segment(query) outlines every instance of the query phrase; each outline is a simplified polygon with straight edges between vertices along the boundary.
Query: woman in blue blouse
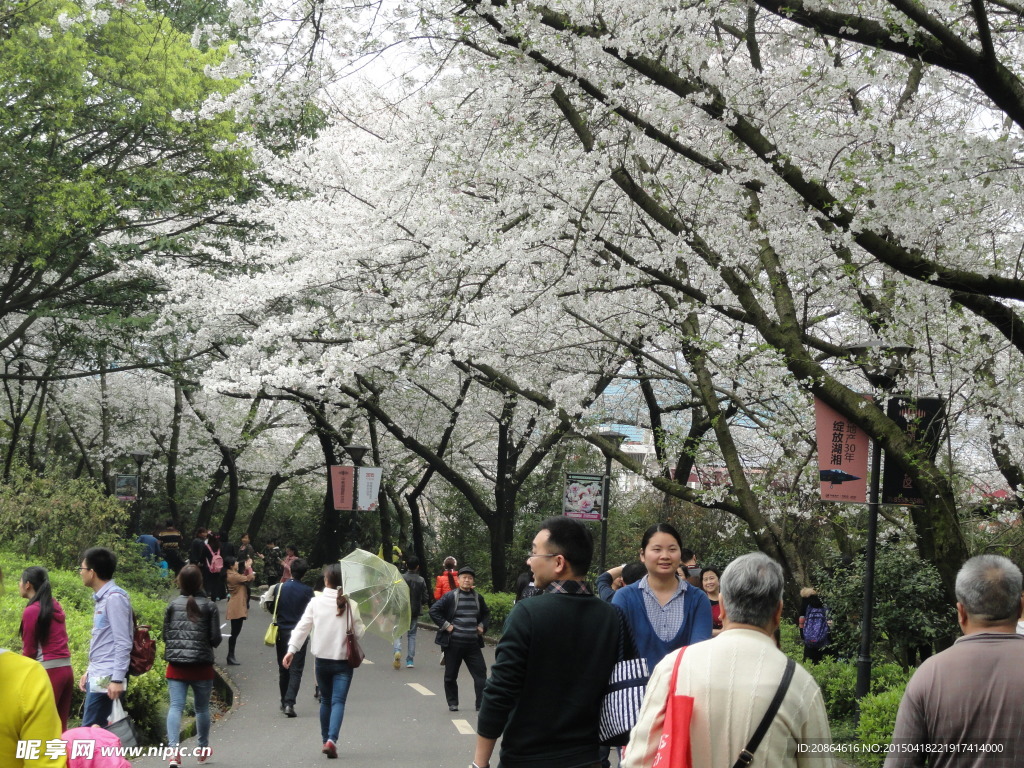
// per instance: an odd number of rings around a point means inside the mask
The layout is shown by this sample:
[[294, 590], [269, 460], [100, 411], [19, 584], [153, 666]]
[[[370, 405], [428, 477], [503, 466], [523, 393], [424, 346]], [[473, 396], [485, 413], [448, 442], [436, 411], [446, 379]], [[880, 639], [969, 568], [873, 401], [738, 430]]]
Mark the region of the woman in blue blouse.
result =
[[650, 670], [671, 651], [710, 638], [712, 634], [711, 605], [706, 593], [701, 589], [693, 587], [678, 577], [677, 570], [681, 563], [682, 540], [678, 531], [669, 523], [659, 523], [649, 528], [642, 537], [640, 558], [647, 569], [647, 575], [637, 582], [621, 588], [616, 592], [611, 602], [622, 610], [631, 631], [639, 656], [646, 658]]

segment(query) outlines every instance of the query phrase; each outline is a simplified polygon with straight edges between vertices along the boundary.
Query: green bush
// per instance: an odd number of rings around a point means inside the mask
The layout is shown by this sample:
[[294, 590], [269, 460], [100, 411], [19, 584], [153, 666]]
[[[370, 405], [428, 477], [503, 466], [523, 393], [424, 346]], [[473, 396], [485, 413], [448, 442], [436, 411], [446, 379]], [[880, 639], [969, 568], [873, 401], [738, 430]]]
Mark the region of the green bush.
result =
[[[854, 663], [824, 658], [820, 663], [805, 665], [815, 679], [821, 690], [830, 722], [847, 719], [854, 720], [859, 709], [855, 697], [857, 674], [857, 669]], [[881, 694], [891, 690], [904, 690], [910, 675], [897, 664], [887, 663], [873, 666], [871, 672], [870, 694]]]
[[[863, 744], [888, 744], [891, 740], [894, 729], [897, 711], [905, 689], [906, 683], [900, 686], [865, 696], [861, 703], [859, 722], [857, 728], [857, 738]], [[885, 753], [860, 754], [858, 763], [868, 768], [880, 768], [884, 762]]]
[[505, 621], [514, 604], [514, 595], [510, 593], [491, 593], [480, 591], [481, 594], [490, 610], [490, 626], [488, 634], [498, 637], [501, 635]]
[[[73, 669], [77, 680], [87, 668], [93, 609], [92, 591], [81, 583], [77, 570], [56, 567], [42, 558], [28, 558], [23, 553], [5, 549], [0, 551], [0, 567], [6, 578], [5, 590], [0, 595], [0, 646], [20, 652], [21, 643], [18, 633], [21, 617], [26, 601], [20, 597], [17, 587], [22, 571], [30, 565], [42, 565], [48, 569], [53, 593], [65, 612]], [[151, 584], [156, 568], [138, 558], [145, 571], [133, 574], [130, 555], [129, 564], [123, 575], [120, 559], [115, 581], [129, 592], [139, 624], [150, 624], [153, 636], [158, 639], [157, 658], [153, 668], [144, 675], [131, 678], [126, 701], [128, 710], [152, 743], [163, 742], [163, 719], [167, 708], [164, 678], [166, 667], [163, 657], [161, 637], [166, 600], [164, 596], [149, 594], [131, 586], [136, 582]], [[78, 724], [84, 695], [75, 685], [70, 726]], [[157, 575], [156, 585], [163, 581]]]
[[802, 661], [804, 648], [802, 640], [800, 636], [799, 627], [794, 623], [784, 620], [780, 626], [780, 642], [781, 650], [788, 656], [798, 661]]
[[857, 710], [855, 695], [856, 679], [856, 667], [852, 664], [829, 659], [825, 659], [818, 663], [805, 665], [821, 689], [829, 720], [853, 719]]
[[4, 544], [33, 558], [59, 568], [71, 568], [79, 565], [81, 552], [92, 546], [107, 546], [115, 550], [125, 547], [122, 536], [128, 521], [128, 512], [124, 505], [92, 482], [41, 477], [22, 467], [15, 467], [8, 483], [0, 485], [0, 528], [4, 533]]
[[[912, 551], [900, 545], [891, 544], [879, 548], [877, 555], [874, 586], [875, 602], [872, 625], [873, 647], [876, 658], [894, 661], [908, 669], [912, 662], [912, 649], [922, 645], [930, 645], [938, 638], [956, 636], [955, 610], [941, 598], [944, 593], [938, 572], [932, 564], [924, 562]], [[829, 609], [832, 622], [830, 648], [845, 658], [856, 658], [860, 640], [860, 618], [863, 596], [863, 577], [866, 569], [862, 555], [858, 556], [850, 566], [833, 565], [817, 573], [818, 590]]]
[[910, 678], [910, 673], [897, 664], [893, 663], [873, 665], [871, 672], [871, 683], [870, 690], [871, 694], [882, 693], [894, 689], [904, 689]]

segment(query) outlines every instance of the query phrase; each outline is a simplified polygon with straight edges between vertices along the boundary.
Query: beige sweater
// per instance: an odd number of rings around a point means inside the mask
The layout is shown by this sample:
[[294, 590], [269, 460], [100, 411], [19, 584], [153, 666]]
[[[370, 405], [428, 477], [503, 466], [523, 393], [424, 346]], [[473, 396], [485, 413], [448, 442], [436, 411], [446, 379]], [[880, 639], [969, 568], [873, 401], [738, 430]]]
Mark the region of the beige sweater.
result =
[[[693, 766], [704, 768], [731, 768], [767, 710], [781, 680], [787, 660], [770, 637], [754, 630], [730, 629], [715, 638], [689, 646], [680, 665], [676, 693], [693, 696], [695, 701], [690, 731]], [[772, 725], [755, 753], [752, 768], [783, 768], [794, 766], [813, 768], [832, 768], [833, 762], [829, 753], [816, 752], [796, 753], [796, 744], [820, 745], [830, 743], [831, 737], [823, 701], [819, 688], [809, 673], [797, 663], [792, 682]], [[678, 651], [670, 654], [654, 668], [637, 724], [632, 732], [623, 767], [628, 768], [651, 768], [662, 732], [669, 683], [677, 655]]]

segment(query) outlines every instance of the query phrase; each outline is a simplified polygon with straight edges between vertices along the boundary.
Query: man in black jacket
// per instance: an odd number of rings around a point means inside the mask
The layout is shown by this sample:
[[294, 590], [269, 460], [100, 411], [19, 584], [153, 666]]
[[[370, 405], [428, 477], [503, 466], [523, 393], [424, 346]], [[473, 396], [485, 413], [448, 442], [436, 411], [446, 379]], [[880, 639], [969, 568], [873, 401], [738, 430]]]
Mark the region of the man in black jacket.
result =
[[306, 659], [308, 639], [294, 657], [289, 667], [283, 667], [282, 661], [288, 650], [290, 636], [302, 615], [307, 605], [314, 595], [312, 588], [300, 581], [309, 568], [305, 559], [300, 558], [293, 561], [291, 568], [292, 578], [288, 581], [272, 586], [261, 601], [265, 609], [273, 613], [276, 605], [276, 621], [278, 625], [276, 648], [279, 671], [279, 686], [281, 698], [281, 711], [289, 718], [296, 717], [295, 706]]
[[599, 765], [598, 731], [601, 703], [617, 658], [621, 623], [617, 609], [597, 597], [583, 580], [593, 558], [592, 534], [584, 524], [571, 518], [556, 517], [546, 520], [533, 541], [532, 552], [527, 561], [541, 594], [516, 603], [507, 619], [483, 697], [478, 720], [474, 768], [487, 768], [498, 736], [502, 737], [500, 764], [505, 768], [579, 768]]
[[475, 706], [479, 711], [486, 675], [486, 666], [481, 650], [484, 644], [483, 637], [489, 623], [490, 611], [482, 597], [474, 590], [475, 570], [467, 566], [458, 571], [458, 588], [448, 592], [430, 608], [429, 614], [439, 628], [435, 641], [444, 648], [445, 658], [444, 689], [450, 711], [458, 711], [459, 701], [457, 678], [463, 659], [473, 678], [475, 690]]

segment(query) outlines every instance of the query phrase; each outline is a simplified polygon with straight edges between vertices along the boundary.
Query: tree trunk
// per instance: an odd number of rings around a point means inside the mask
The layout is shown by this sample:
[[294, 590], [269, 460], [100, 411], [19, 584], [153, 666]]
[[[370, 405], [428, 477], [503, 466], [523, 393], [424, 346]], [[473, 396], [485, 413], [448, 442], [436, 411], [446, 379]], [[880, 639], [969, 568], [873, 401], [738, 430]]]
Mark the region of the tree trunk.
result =
[[279, 473], [275, 473], [269, 477], [267, 484], [262, 493], [260, 498], [251, 515], [245, 530], [253, 540], [257, 538], [273, 499], [276, 490], [286, 482], [287, 478]]
[[324, 456], [324, 466], [326, 470], [326, 484], [316, 540], [310, 554], [310, 565], [317, 567], [340, 559], [343, 537], [348, 527], [343, 524], [340, 512], [334, 510], [333, 489], [330, 468], [338, 463], [332, 436], [326, 426], [324, 417], [315, 404], [309, 401], [301, 403], [316, 435]]
[[181, 426], [184, 404], [181, 384], [176, 378], [173, 383], [174, 389], [174, 404], [172, 416], [170, 440], [167, 453], [166, 486], [166, 504], [168, 515], [176, 527], [180, 527], [180, 512], [177, 494], [177, 474], [180, 444]]
[[217, 500], [224, 482], [228, 475], [227, 469], [221, 464], [214, 473], [202, 502], [195, 521], [194, 528], [210, 528], [213, 513], [215, 509]]
[[237, 514], [239, 502], [239, 479], [236, 461], [230, 450], [223, 450], [224, 461], [228, 468], [228, 486], [229, 490], [227, 507], [219, 529], [225, 539], [229, 537]]

